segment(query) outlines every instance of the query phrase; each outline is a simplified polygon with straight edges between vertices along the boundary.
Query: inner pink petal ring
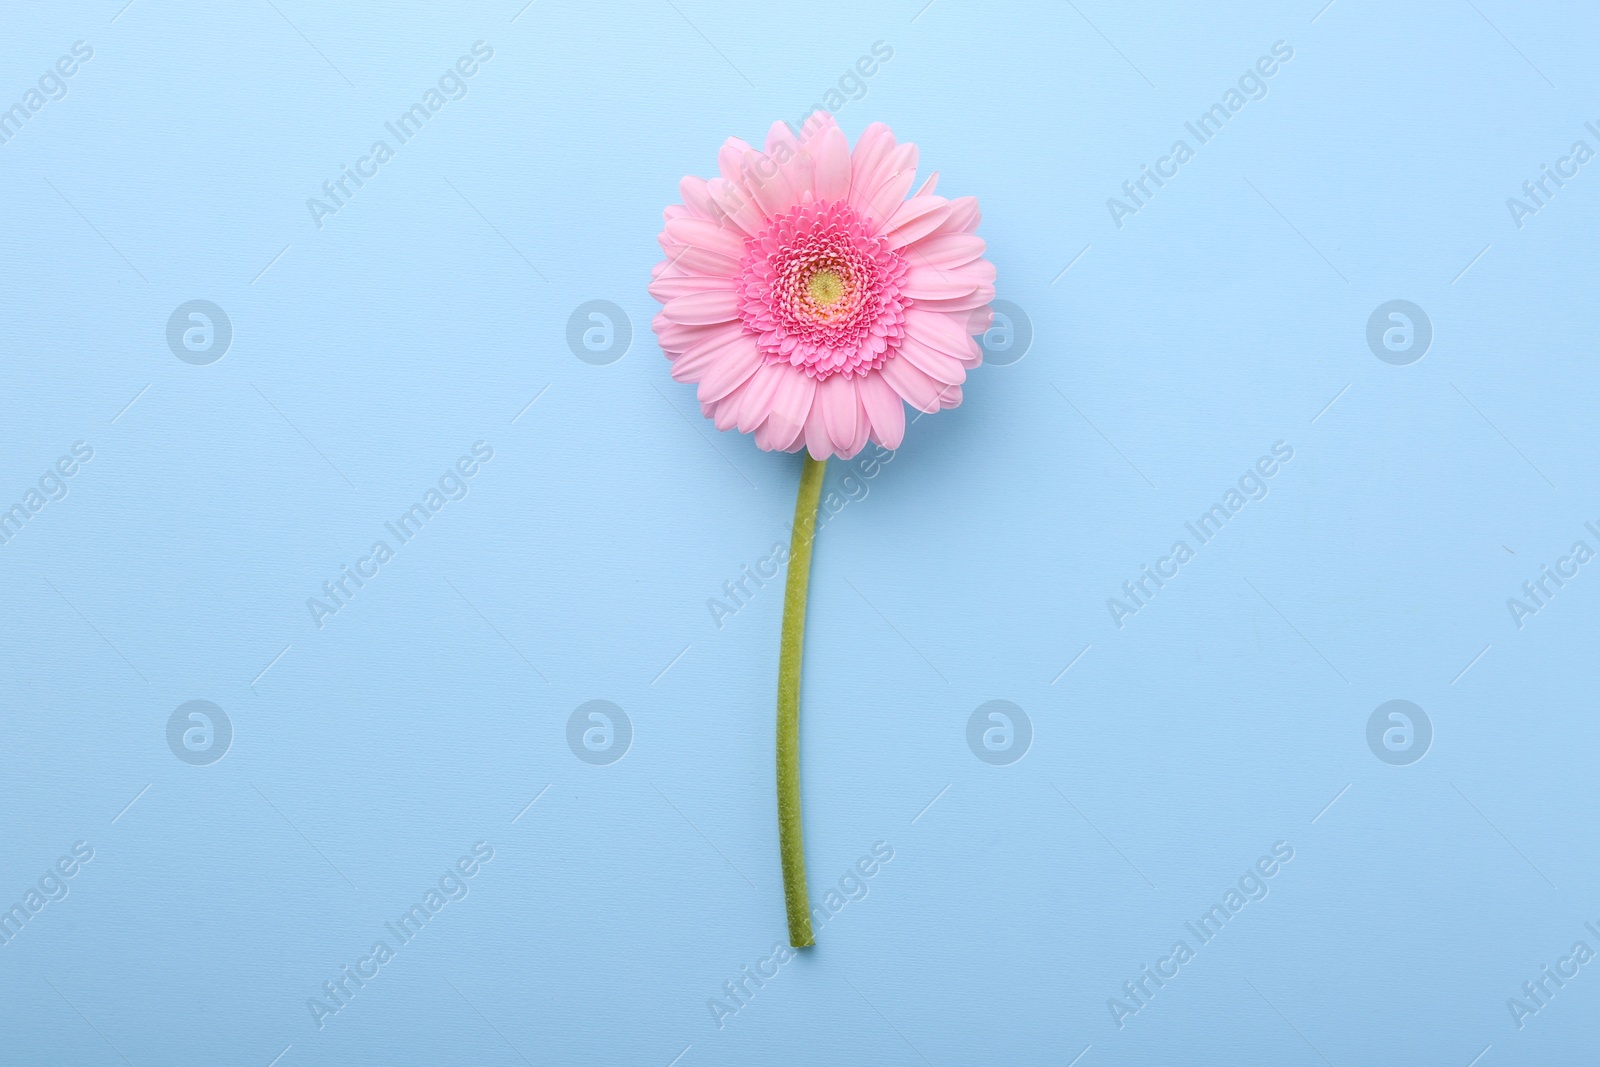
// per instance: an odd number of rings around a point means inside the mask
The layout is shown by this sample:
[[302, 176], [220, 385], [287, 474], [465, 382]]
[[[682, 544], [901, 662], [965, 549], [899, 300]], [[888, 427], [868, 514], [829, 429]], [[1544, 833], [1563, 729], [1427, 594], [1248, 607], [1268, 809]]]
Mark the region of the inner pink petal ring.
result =
[[807, 205], [771, 219], [759, 235], [746, 240], [746, 252], [739, 266], [738, 308], [744, 328], [755, 336], [765, 362], [795, 367], [820, 382], [839, 372], [847, 379], [880, 368], [904, 335], [906, 300], [900, 292], [907, 269], [906, 258], [889, 247], [888, 238], [876, 233], [844, 202], [835, 201]]

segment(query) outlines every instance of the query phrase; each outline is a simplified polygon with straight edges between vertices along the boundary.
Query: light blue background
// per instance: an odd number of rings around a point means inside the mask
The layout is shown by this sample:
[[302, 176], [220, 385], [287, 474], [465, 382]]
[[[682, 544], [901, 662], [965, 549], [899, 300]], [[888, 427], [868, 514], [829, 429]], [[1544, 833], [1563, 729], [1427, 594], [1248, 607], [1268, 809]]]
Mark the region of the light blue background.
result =
[[[1600, 18], [1579, 5], [1355, 0], [1200, 5], [641, 1], [355, 5], [100, 0], [8, 6], [0, 19], [0, 105], [9, 106], [80, 39], [95, 55], [0, 151], [4, 338], [0, 503], [9, 508], [79, 439], [96, 455], [1, 552], [0, 905], [10, 906], [77, 840], [95, 856], [0, 954], [0, 1062], [7, 1064], [1154, 1064], [1573, 1064], [1594, 1062], [1600, 961], [1585, 968], [1519, 1030], [1505, 1003], [1600, 923], [1594, 563], [1519, 630], [1505, 604], [1600, 519], [1593, 325], [1600, 163], [1591, 163], [1519, 230], [1504, 203], [1600, 121]], [[1035, 336], [1024, 359], [972, 373], [961, 408], [926, 420], [823, 532], [815, 553], [803, 700], [806, 843], [815, 901], [880, 840], [895, 856], [749, 1004], [718, 1027], [707, 1003], [784, 936], [770, 753], [781, 591], [772, 583], [718, 629], [706, 602], [787, 535], [799, 462], [707, 425], [653, 343], [647, 283], [661, 214], [683, 173], [711, 174], [719, 142], [805, 113], [878, 40], [894, 53], [838, 115], [851, 138], [876, 119], [917, 144], [948, 195], [977, 194], [1001, 296], [1023, 309]], [[338, 615], [317, 628], [305, 605], [479, 439], [495, 457]], [[1105, 605], [1279, 440], [1295, 458], [1121, 630]], [[338, 214], [314, 226], [305, 204], [480, 39], [495, 56]], [[320, 1030], [306, 1005], [479, 840], [495, 859]], [[1120, 230], [1105, 205], [1279, 40], [1295, 57]], [[1391, 298], [1419, 303], [1435, 328], [1425, 359], [1394, 367], [1367, 348], [1367, 316]], [[966, 720], [988, 699], [1016, 701], [1034, 725], [1026, 758], [997, 768], [968, 750]], [[167, 316], [193, 298], [225, 308], [235, 337], [220, 362], [190, 366], [166, 347]], [[1368, 715], [1392, 698], [1421, 705], [1435, 733], [1421, 762], [1391, 767], [1367, 748]], [[167, 718], [192, 698], [221, 705], [236, 734], [220, 762], [191, 767], [167, 748]], [[620, 704], [635, 730], [625, 759], [593, 767], [567, 747], [567, 717], [592, 698]], [[632, 348], [609, 366], [579, 361], [564, 340], [573, 309], [600, 298], [626, 309]], [[1296, 855], [1208, 946], [1184, 930], [1279, 840]], [[1106, 1003], [1183, 937], [1197, 955], [1119, 1030]]]

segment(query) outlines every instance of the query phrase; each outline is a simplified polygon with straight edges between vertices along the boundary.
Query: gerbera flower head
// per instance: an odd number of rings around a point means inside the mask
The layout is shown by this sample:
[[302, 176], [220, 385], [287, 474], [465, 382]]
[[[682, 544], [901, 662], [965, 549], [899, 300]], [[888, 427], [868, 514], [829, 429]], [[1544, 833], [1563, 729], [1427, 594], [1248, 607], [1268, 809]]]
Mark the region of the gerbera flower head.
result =
[[817, 111], [796, 135], [781, 121], [772, 125], [764, 153], [733, 137], [720, 149], [718, 178], [685, 177], [679, 185], [684, 202], [667, 207], [660, 241], [667, 258], [654, 268], [649, 292], [665, 305], [652, 323], [676, 381], [697, 383], [702, 412], [720, 428], [750, 433], [765, 450], [808, 450], [813, 458], [853, 457], [869, 440], [890, 449], [902, 444], [906, 404], [928, 413], [959, 405], [966, 371], [981, 364], [982, 351], [972, 336], [990, 326], [995, 271], [975, 230], [981, 217], [974, 197], [949, 200], [935, 194], [936, 173], [911, 197], [918, 157], [916, 145], [898, 143], [886, 125], [874, 123], [852, 148], [830, 114]]

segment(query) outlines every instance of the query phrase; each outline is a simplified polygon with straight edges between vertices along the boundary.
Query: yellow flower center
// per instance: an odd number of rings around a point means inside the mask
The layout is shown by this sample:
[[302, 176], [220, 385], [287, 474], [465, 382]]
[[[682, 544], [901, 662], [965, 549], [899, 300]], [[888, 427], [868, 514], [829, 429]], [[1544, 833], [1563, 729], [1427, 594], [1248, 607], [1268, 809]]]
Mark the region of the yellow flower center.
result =
[[834, 270], [824, 268], [816, 271], [811, 275], [808, 281], [809, 294], [814, 303], [821, 307], [832, 307], [844, 296], [844, 285], [842, 279]]

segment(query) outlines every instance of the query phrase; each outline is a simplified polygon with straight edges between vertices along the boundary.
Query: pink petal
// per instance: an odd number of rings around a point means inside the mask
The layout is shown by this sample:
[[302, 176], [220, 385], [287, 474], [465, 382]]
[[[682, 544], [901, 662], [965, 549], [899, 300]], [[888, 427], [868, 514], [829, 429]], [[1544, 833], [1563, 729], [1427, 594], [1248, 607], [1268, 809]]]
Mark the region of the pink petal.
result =
[[714, 202], [735, 226], [749, 236], [755, 236], [764, 226], [764, 218], [759, 207], [742, 185], [731, 182], [725, 178], [719, 177], [708, 181], [708, 191]]
[[829, 130], [838, 128], [836, 121], [830, 112], [823, 110], [818, 110], [811, 113], [803, 122], [799, 135], [800, 143], [805, 144]]
[[656, 314], [652, 320], [652, 325], [657, 335], [660, 347], [666, 352], [681, 352], [700, 342], [724, 332], [730, 324], [691, 325], [674, 322], [663, 313]]
[[813, 406], [807, 418], [804, 430], [804, 436], [806, 447], [812, 458], [819, 461], [825, 460], [831, 457], [834, 451], [833, 441], [825, 424], [825, 418], [821, 402], [816, 402]]
[[663, 246], [668, 258], [668, 264], [677, 274], [693, 274], [705, 276], [732, 277], [740, 270], [738, 261], [722, 254], [698, 247], [682, 245], [669, 241]]
[[913, 336], [929, 347], [959, 359], [972, 355], [977, 346], [973, 338], [964, 331], [964, 322], [953, 316], [913, 307], [905, 311], [905, 325], [907, 336]]
[[818, 201], [834, 201], [843, 200], [849, 195], [852, 167], [851, 153], [845, 134], [835, 125], [829, 125], [814, 138], [809, 145], [815, 156], [815, 182], [814, 195]]
[[913, 243], [935, 232], [944, 223], [950, 212], [949, 203], [943, 197], [919, 195], [901, 202], [884, 224], [884, 232], [891, 248], [900, 248]]
[[855, 438], [857, 430], [856, 423], [859, 405], [856, 382], [836, 373], [820, 384], [814, 408], [820, 410], [829, 436], [836, 450], [843, 452]]
[[686, 176], [681, 179], [679, 188], [684, 204], [698, 217], [713, 221], [720, 221], [724, 216], [711, 197], [706, 180], [693, 176]]
[[916, 339], [908, 336], [902, 340], [896, 356], [885, 364], [885, 371], [891, 363], [904, 359], [939, 383], [946, 385], [959, 385], [965, 381], [966, 373], [960, 361], [949, 355], [929, 348]]
[[793, 203], [796, 207], [812, 203], [817, 200], [816, 193], [815, 158], [809, 149], [803, 148], [796, 157], [784, 165], [789, 184], [795, 196]]
[[696, 274], [722, 278], [730, 278], [739, 273], [739, 261], [719, 253], [672, 242], [666, 245], [667, 265], [677, 274]]
[[873, 189], [864, 206], [864, 213], [871, 222], [881, 225], [891, 217], [905, 198], [915, 180], [917, 161], [917, 145], [907, 142], [896, 147], [891, 154], [884, 168], [887, 172], [877, 187]]
[[774, 397], [785, 376], [792, 372], [790, 368], [780, 364], [764, 363], [745, 385], [741, 396], [737, 418], [737, 426], [741, 432], [751, 432], [761, 425], [771, 413]]
[[947, 300], [965, 296], [973, 292], [978, 283], [966, 279], [960, 272], [943, 270], [935, 267], [914, 265], [906, 272], [901, 285], [901, 294], [914, 300]]
[[748, 381], [736, 388], [727, 396], [711, 405], [712, 411], [710, 417], [718, 431], [726, 431], [734, 428], [741, 394], [748, 386]]
[[737, 262], [745, 254], [745, 244], [743, 236], [728, 228], [712, 221], [691, 217], [685, 217], [668, 221], [664, 231], [677, 243], [701, 248], [727, 256]]
[[787, 123], [782, 120], [777, 120], [770, 126], [765, 145], [765, 151], [770, 156], [776, 155], [778, 145], [782, 144], [787, 147], [791, 156], [797, 154], [799, 149], [799, 142], [796, 136]]
[[945, 226], [946, 232], [970, 232], [975, 231], [981, 219], [981, 214], [976, 198], [968, 196], [951, 200], [952, 212]]
[[982, 260], [961, 267], [960, 271], [965, 277], [975, 280], [981, 285], [992, 285], [996, 278], [996, 267], [992, 261]]
[[669, 373], [674, 381], [685, 384], [694, 384], [699, 382], [712, 362], [709, 358], [691, 362], [688, 355], [679, 355], [673, 359]]
[[855, 402], [857, 411], [856, 418], [856, 433], [841, 456], [846, 459], [854, 457], [864, 448], [872, 433], [872, 425], [861, 396], [860, 379], [856, 379], [857, 383]]
[[[915, 306], [920, 309], [933, 312], [944, 313], [972, 312], [982, 308], [995, 298], [995, 289], [994, 285], [982, 285], [962, 297], [935, 300], [925, 299], [916, 299]], [[967, 316], [963, 316], [963, 329], [969, 333], [980, 333], [987, 329], [987, 325], [974, 328]]]
[[816, 391], [816, 380], [802, 371], [791, 369], [781, 382], [773, 400], [773, 409], [768, 421], [774, 423], [774, 430], [781, 435], [786, 429], [791, 432], [790, 440], [802, 430], [813, 403]]
[[732, 276], [677, 275], [653, 281], [647, 288], [652, 296], [663, 303], [679, 296], [721, 289], [734, 290], [739, 282]]
[[753, 337], [747, 335], [722, 350], [718, 358], [700, 381], [697, 396], [702, 404], [710, 404], [721, 399], [749, 379], [762, 362], [759, 349]]
[[774, 417], [770, 417], [755, 432], [755, 442], [759, 448], [769, 451], [796, 451], [803, 440], [804, 425], [790, 427]]
[[[961, 266], [983, 256], [986, 246], [984, 240], [973, 234], [954, 232], [937, 232], [901, 249], [901, 253], [914, 262], [946, 268]], [[944, 222], [948, 226], [948, 216]]]
[[769, 216], [782, 213], [794, 205], [797, 198], [789, 183], [782, 167], [765, 154], [752, 150], [745, 153], [744, 159], [746, 170], [745, 184], [763, 211]]
[[718, 332], [708, 335], [703, 339], [681, 351], [673, 360], [671, 371], [673, 379], [682, 382], [698, 382], [715, 366], [724, 359], [723, 350], [740, 342], [744, 332], [738, 324], [726, 323], [716, 328]]
[[885, 167], [890, 153], [894, 150], [896, 143], [892, 133], [886, 125], [876, 122], [869, 125], [858, 140], [851, 154], [850, 205], [858, 210], [864, 210], [869, 197], [890, 173]]
[[752, 150], [752, 146], [738, 137], [728, 137], [720, 148], [718, 154], [719, 172], [722, 178], [737, 187], [743, 188], [745, 176], [743, 170], [744, 154]]
[[880, 372], [887, 383], [910, 405], [925, 413], [937, 412], [940, 408], [939, 393], [942, 386], [928, 375], [914, 366], [909, 360], [896, 356], [885, 363]]
[[738, 298], [736, 293], [730, 290], [719, 290], [681, 296], [666, 303], [663, 310], [670, 319], [683, 324], [711, 324], [732, 321], [738, 319]]
[[870, 372], [865, 375], [857, 377], [858, 395], [871, 426], [871, 437], [885, 448], [892, 449], [898, 448], [903, 440], [905, 429], [904, 405], [900, 396], [884, 379], [881, 372]]

